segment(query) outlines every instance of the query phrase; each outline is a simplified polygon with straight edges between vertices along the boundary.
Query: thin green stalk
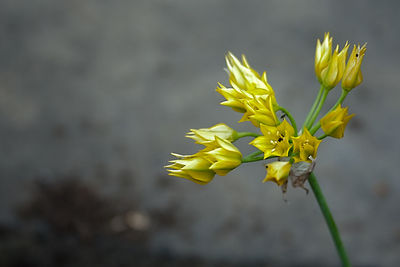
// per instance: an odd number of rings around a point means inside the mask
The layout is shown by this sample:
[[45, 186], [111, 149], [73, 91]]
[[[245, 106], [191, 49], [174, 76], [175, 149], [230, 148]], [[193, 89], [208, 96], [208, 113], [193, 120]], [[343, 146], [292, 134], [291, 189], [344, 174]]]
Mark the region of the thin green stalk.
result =
[[244, 137], [250, 136], [253, 137], [257, 137], [261, 135], [256, 133], [250, 132], [237, 132], [237, 139]]
[[[311, 173], [308, 180], [317, 201], [320, 207], [320, 208], [330, 232], [341, 261], [343, 267], [350, 267], [351, 265], [343, 244], [341, 240], [340, 234], [337, 227], [333, 217], [330, 211], [324, 196], [314, 173]], [[335, 105], [331, 110], [337, 107], [341, 103], [342, 103], [347, 94], [347, 92], [342, 91], [342, 94], [338, 101]], [[317, 117], [323, 104], [324, 99], [320, 101], [317, 110], [314, 110], [313, 116]], [[307, 127], [307, 123], [310, 124], [310, 122], [306, 120], [303, 125], [303, 128]], [[309, 131], [312, 135], [316, 132]], [[320, 136], [321, 139], [325, 137], [324, 135]], [[327, 95], [326, 90], [324, 93]], [[312, 111], [311, 108], [309, 115]], [[309, 127], [311, 128], [312, 122]]]
[[297, 131], [297, 126], [296, 122], [294, 118], [289, 111], [282, 107], [280, 107], [277, 109], [285, 113], [286, 115], [289, 119], [295, 131], [295, 135], [293, 136], [297, 136], [298, 130]]
[[321, 98], [322, 94], [324, 90], [324, 88], [322, 84], [321, 83], [320, 89], [316, 98], [307, 116], [305, 120], [304, 125], [306, 125], [310, 122], [309, 121], [314, 113], [317, 106]]
[[318, 183], [315, 175], [311, 172], [309, 179], [309, 183], [312, 189], [318, 203], [323, 214], [327, 225], [329, 229], [341, 261], [343, 267], [350, 267], [351, 265], [340, 236], [340, 234], [332, 215], [330, 211], [324, 196]]
[[322, 109], [324, 103], [329, 92], [329, 90], [328, 89], [324, 89], [322, 96], [317, 108], [315, 109], [314, 113], [306, 126], [307, 130], [308, 129], [312, 126], [319, 114], [321, 109]]
[[320, 140], [321, 140], [327, 137], [328, 135], [325, 133], [317, 138]]
[[[256, 151], [250, 154], [245, 157], [242, 158], [242, 162], [244, 163], [256, 161], [257, 160], [253, 160], [254, 158], [258, 159], [260, 157], [256, 157], [259, 155], [263, 153], [263, 151], [259, 150], [257, 151]], [[263, 159], [263, 155], [261, 155], [262, 158], [260, 159]]]
[[252, 162], [259, 161], [264, 159], [264, 156], [262, 155], [258, 156], [252, 157], [246, 157], [242, 158], [242, 163], [247, 163]]
[[347, 91], [343, 89], [342, 88], [342, 92], [341, 95], [334, 106], [328, 111], [330, 111], [334, 110], [337, 106], [343, 102], [347, 96], [349, 92], [350, 91]]
[[[341, 95], [335, 104], [327, 113], [331, 112], [333, 110], [339, 106], [339, 104], [342, 104], [349, 92], [345, 90], [342, 89], [342, 91]], [[314, 135], [318, 130], [321, 126], [320, 122], [318, 122], [310, 131], [311, 135]]]
[[[259, 161], [264, 159], [264, 155], [259, 155], [263, 153], [264, 152], [259, 150], [257, 151], [252, 153], [243, 158], [242, 159], [242, 163], [245, 163]], [[271, 156], [269, 157], [265, 159], [268, 159], [275, 158], [278, 156]]]
[[252, 153], [245, 157], [253, 157], [259, 155], [263, 153], [263, 151], [259, 150], [257, 151], [256, 151]]

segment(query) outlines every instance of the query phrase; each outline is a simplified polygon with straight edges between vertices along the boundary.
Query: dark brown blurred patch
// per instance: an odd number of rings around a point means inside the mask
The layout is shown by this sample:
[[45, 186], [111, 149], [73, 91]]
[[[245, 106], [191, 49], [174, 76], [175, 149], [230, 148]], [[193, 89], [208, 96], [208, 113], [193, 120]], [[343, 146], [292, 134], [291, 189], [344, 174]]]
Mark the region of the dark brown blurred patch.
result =
[[31, 201], [20, 209], [19, 214], [24, 220], [40, 220], [46, 223], [59, 233], [68, 234], [75, 234], [81, 238], [90, 238], [96, 233], [103, 232], [108, 230], [108, 223], [117, 212], [113, 209], [110, 201], [101, 196], [88, 186], [84, 184], [76, 177], [67, 177], [58, 182], [51, 182], [40, 180], [36, 181]]
[[225, 238], [225, 237], [230, 235], [236, 231], [240, 226], [240, 217], [234, 216], [229, 216], [224, 222], [218, 229], [216, 232], [216, 237], [219, 238]]
[[66, 138], [68, 133], [67, 132], [67, 128], [62, 124], [57, 124], [53, 126], [52, 131], [51, 133], [54, 138], [58, 139], [62, 139]]
[[157, 186], [161, 187], [159, 188], [167, 189], [172, 187], [176, 184], [175, 180], [171, 179], [171, 176], [165, 175], [160, 174], [157, 179]]
[[349, 127], [352, 131], [356, 132], [360, 132], [364, 130], [365, 126], [365, 121], [364, 123], [363, 119], [356, 115], [356, 116], [353, 117], [348, 124]]
[[133, 170], [126, 168], [121, 170], [120, 170], [117, 175], [117, 177], [118, 183], [121, 188], [131, 188], [134, 184], [135, 178], [135, 174]]
[[151, 214], [152, 219], [156, 222], [158, 227], [165, 228], [172, 228], [179, 224], [176, 213], [177, 213], [177, 205], [171, 205], [165, 209], [161, 209], [153, 210]]
[[96, 121], [90, 118], [84, 117], [83, 117], [79, 120], [78, 127], [82, 132], [99, 135], [103, 135], [107, 133], [109, 126], [105, 123], [98, 121]]
[[[178, 218], [179, 204], [172, 202], [167, 204], [165, 208], [155, 209], [147, 211], [138, 209], [141, 203], [122, 203], [117, 199], [106, 198], [77, 176], [70, 175], [51, 181], [41, 179], [37, 180], [30, 200], [19, 209], [18, 213], [23, 222], [18, 226], [12, 226], [0, 225], [0, 266], [15, 267], [44, 267], [48, 266], [67, 267], [106, 267], [110, 266], [163, 267], [175, 266], [180, 267], [194, 266], [205, 267], [269, 266], [262, 262], [240, 262], [207, 260], [197, 257], [188, 256], [184, 257], [175, 255], [166, 248], [156, 252], [150, 249], [147, 245], [150, 236], [160, 231], [176, 227], [182, 227], [187, 221], [183, 222]], [[229, 232], [235, 230], [232, 220], [226, 227]], [[130, 177], [133, 173], [127, 172], [122, 174]]]
[[373, 192], [377, 197], [382, 198], [386, 198], [390, 193], [390, 188], [388, 184], [384, 181], [379, 181], [381, 182], [377, 182], [373, 187]]
[[260, 214], [262, 214], [262, 211], [254, 207], [248, 207], [249, 211], [248, 212], [248, 217], [251, 218], [250, 229], [253, 235], [257, 235], [256, 236], [265, 232], [265, 231], [268, 226], [266, 222], [265, 222]]
[[107, 184], [110, 180], [111, 176], [111, 171], [109, 170], [109, 166], [104, 162], [100, 161], [96, 163], [94, 167], [94, 174], [97, 180], [103, 185]]

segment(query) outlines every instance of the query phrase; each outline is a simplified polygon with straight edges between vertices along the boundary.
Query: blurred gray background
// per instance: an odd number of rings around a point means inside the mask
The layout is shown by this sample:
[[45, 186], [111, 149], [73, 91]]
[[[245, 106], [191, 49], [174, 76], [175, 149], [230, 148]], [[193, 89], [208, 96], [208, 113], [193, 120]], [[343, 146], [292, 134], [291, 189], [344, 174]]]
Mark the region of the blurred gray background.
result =
[[[121, 237], [128, 233], [147, 233], [142, 242], [146, 255], [167, 255], [168, 260], [194, 258], [202, 264], [185, 266], [214, 266], [215, 262], [260, 266], [338, 266], [339, 262], [333, 243], [313, 195], [290, 187], [284, 203], [279, 187], [272, 183], [260, 183], [266, 174], [263, 161], [244, 165], [224, 177], [216, 177], [209, 185], [201, 186], [182, 179], [167, 176], [163, 167], [171, 159], [170, 152], [192, 154], [200, 148], [183, 135], [191, 128], [201, 128], [224, 122], [238, 130], [253, 129], [249, 123], [236, 123], [242, 116], [219, 104], [223, 99], [215, 90], [218, 81], [228, 86], [224, 57], [226, 51], [246, 55], [251, 65], [260, 72], [267, 70], [269, 82], [275, 90], [278, 102], [293, 113], [299, 124], [303, 121], [319, 87], [313, 68], [316, 40], [329, 30], [337, 44], [369, 42], [363, 65], [364, 83], [349, 94], [345, 102], [356, 116], [349, 124], [344, 139], [324, 141], [319, 150], [316, 173], [340, 229], [351, 259], [355, 266], [398, 266], [400, 259], [400, 213], [399, 114], [399, 53], [400, 41], [399, 4], [395, 1], [149, 1], [24, 1], [2, 0], [0, 6], [0, 220], [4, 232], [18, 233], [18, 243], [14, 235], [8, 235], [0, 247], [10, 255], [24, 254], [18, 244], [31, 234], [21, 235], [21, 229], [42, 233], [54, 228], [51, 220], [35, 215], [33, 230], [25, 225], [33, 225], [19, 212], [35, 203], [41, 208], [51, 206], [47, 211], [50, 217], [57, 212], [70, 219], [52, 198], [44, 197], [49, 190], [64, 204], [77, 197], [61, 184], [65, 194], [58, 193], [57, 184], [71, 180], [103, 199], [112, 200], [113, 215], [106, 218], [102, 229], [109, 227]], [[92, 224], [73, 221], [80, 234], [91, 232]], [[337, 89], [330, 94], [325, 111], [336, 100], [341, 90]], [[244, 153], [251, 152], [247, 139], [237, 143]], [[107, 266], [140, 266], [129, 259], [127, 265], [111, 263]], [[96, 202], [83, 215], [97, 210]], [[14, 262], [3, 255], [4, 261], [11, 266]], [[78, 208], [89, 201], [74, 203]]]

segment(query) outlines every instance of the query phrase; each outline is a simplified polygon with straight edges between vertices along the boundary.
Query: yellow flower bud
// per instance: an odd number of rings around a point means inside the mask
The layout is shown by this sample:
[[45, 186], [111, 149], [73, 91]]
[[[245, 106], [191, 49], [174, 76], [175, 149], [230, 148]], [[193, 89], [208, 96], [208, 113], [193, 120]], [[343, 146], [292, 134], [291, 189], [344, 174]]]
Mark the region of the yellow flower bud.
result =
[[214, 171], [210, 169], [212, 163], [206, 158], [204, 153], [199, 152], [193, 155], [181, 155], [173, 153], [171, 154], [181, 159], [169, 161], [174, 164], [172, 164], [164, 167], [171, 169], [167, 169], [170, 175], [187, 179], [191, 181], [195, 182], [199, 184], [206, 184], [212, 180], [215, 175]]
[[239, 166], [242, 162], [242, 155], [240, 151], [230, 142], [215, 135], [215, 140], [213, 144], [208, 145], [207, 149], [213, 148], [212, 150], [205, 152], [207, 159], [213, 164], [209, 168], [219, 175], [222, 176], [226, 175], [228, 172], [234, 169]]
[[225, 58], [228, 69], [230, 73], [230, 81], [231, 85], [235, 88], [241, 88], [242, 90], [249, 91], [262, 89], [264, 94], [271, 95], [269, 94], [274, 94], [272, 87], [268, 84], [267, 79], [266, 72], [261, 76], [253, 69], [249, 65], [244, 55], [242, 57], [242, 63], [230, 52], [228, 52]]
[[264, 124], [274, 126], [276, 126], [279, 122], [276, 116], [274, 108], [274, 103], [275, 99], [273, 96], [261, 97], [254, 96], [250, 99], [244, 100], [243, 102], [247, 111], [245, 113], [239, 122], [247, 121], [250, 120], [252, 124], [256, 127], [260, 127], [260, 124]]
[[269, 163], [267, 166], [267, 173], [265, 178], [262, 182], [272, 181], [276, 183], [280, 186], [288, 182], [287, 181], [290, 172], [291, 166], [292, 165], [290, 162], [280, 161], [274, 161], [276, 162]]
[[272, 126], [268, 126], [263, 124], [260, 125], [261, 132], [263, 133], [263, 136], [259, 136], [249, 143], [254, 146], [260, 150], [264, 152], [264, 158], [267, 158], [271, 156], [276, 156], [283, 157], [288, 156], [289, 149], [293, 146], [289, 142], [290, 137], [294, 135], [294, 130], [292, 126], [285, 120], [281, 124], [276, 127]]
[[292, 158], [294, 158], [295, 162], [304, 161], [308, 162], [312, 162], [311, 157], [315, 159], [317, 155], [318, 146], [322, 141], [323, 140], [318, 140], [316, 137], [312, 136], [306, 128], [304, 128], [302, 135], [298, 137], [292, 137], [294, 147], [293, 152], [296, 155]]
[[325, 133], [329, 136], [340, 139], [344, 136], [344, 131], [346, 126], [349, 121], [355, 114], [348, 115], [348, 107], [342, 108], [340, 104], [337, 108], [327, 114], [320, 120], [321, 126], [321, 127]]
[[243, 103], [244, 100], [251, 97], [251, 95], [243, 90], [239, 89], [232, 88], [228, 88], [224, 87], [221, 83], [219, 86], [216, 90], [220, 94], [225, 97], [226, 101], [221, 102], [221, 105], [227, 106], [232, 108], [235, 112], [245, 113], [246, 111], [245, 105]]
[[349, 46], [347, 42], [346, 43], [343, 49], [339, 52], [339, 46], [336, 46], [336, 48], [331, 58], [327, 67], [321, 71], [322, 84], [324, 85], [326, 89], [331, 89], [333, 88], [339, 83], [343, 76], [346, 64], [347, 53]]
[[343, 79], [341, 84], [343, 89], [347, 91], [351, 90], [357, 86], [362, 82], [363, 78], [361, 71], [361, 64], [366, 51], [366, 44], [364, 44], [361, 48], [360, 45], [356, 46], [354, 45], [352, 52], [345, 68]]
[[[247, 112], [246, 102], [261, 98], [265, 101], [267, 98], [271, 98], [273, 105], [277, 105], [272, 87], [268, 84], [266, 72], [265, 72], [260, 76], [256, 71], [251, 68], [244, 55], [241, 63], [232, 53], [228, 52], [226, 56], [226, 61], [230, 76], [230, 83], [233, 88], [227, 88], [220, 84], [216, 90], [225, 97], [226, 101], [222, 102], [221, 105], [229, 106], [235, 111], [243, 113]], [[241, 121], [248, 120], [248, 116], [246, 114]]]
[[213, 126], [209, 128], [195, 129], [191, 129], [191, 132], [190, 132], [185, 136], [192, 139], [196, 141], [196, 143], [205, 145], [207, 144], [215, 141], [215, 136], [217, 136], [223, 139], [225, 139], [229, 141], [235, 141], [238, 137], [238, 135], [236, 131], [225, 124], [224, 123], [220, 123], [218, 124]]
[[321, 45], [321, 43], [319, 39], [318, 38], [317, 43], [315, 55], [315, 72], [318, 79], [320, 83], [322, 83], [322, 79], [321, 74], [322, 70], [326, 68], [328, 66], [332, 51], [332, 37], [329, 36], [329, 33], [325, 33], [324, 40]]
[[164, 167], [168, 169], [169, 175], [184, 178], [199, 184], [206, 184], [211, 181], [216, 174], [223, 176], [238, 166], [242, 163], [242, 153], [229, 141], [214, 135], [214, 141], [204, 144], [207, 146], [202, 150], [193, 155], [183, 155], [172, 153], [172, 154], [180, 159], [169, 161], [173, 164]]

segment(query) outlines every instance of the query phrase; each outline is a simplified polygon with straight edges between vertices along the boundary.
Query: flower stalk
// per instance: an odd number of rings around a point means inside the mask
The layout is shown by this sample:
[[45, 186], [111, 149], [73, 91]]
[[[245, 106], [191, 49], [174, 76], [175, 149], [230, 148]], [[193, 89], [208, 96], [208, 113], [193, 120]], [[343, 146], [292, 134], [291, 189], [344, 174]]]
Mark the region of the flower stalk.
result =
[[[328, 112], [328, 113], [335, 109], [341, 104], [342, 104], [345, 99], [347, 96], [349, 92], [350, 91], [342, 90], [341, 96], [339, 98], [335, 104]], [[310, 133], [313, 135], [318, 131], [321, 126], [320, 122], [319, 121], [315, 126], [310, 129]]]
[[[343, 243], [341, 239], [340, 233], [336, 225], [335, 221], [326, 201], [325, 197], [320, 187], [316, 177], [313, 172], [309, 175], [308, 181], [315, 197], [322, 213], [324, 217], [325, 221], [330, 232], [335, 246], [340, 258], [343, 267], [350, 267], [351, 265], [345, 249]], [[342, 103], [348, 93], [344, 94], [344, 89], [341, 96], [337, 102], [332, 109], [332, 110], [338, 106], [341, 100]], [[317, 138], [321, 140], [328, 135], [325, 134]], [[317, 130], [313, 131], [314, 127], [309, 133], [313, 135]], [[309, 113], [316, 112], [311, 109]], [[305, 121], [304, 126], [305, 127], [306, 122]], [[320, 123], [319, 125], [318, 130], [320, 127]]]
[[238, 132], [237, 135], [237, 139], [239, 139], [245, 137], [257, 137], [261, 135], [256, 133], [250, 132]]
[[314, 174], [315, 173], [311, 173], [308, 180], [315, 197], [318, 203], [327, 225], [330, 232], [341, 261], [343, 267], [350, 267], [351, 265], [345, 249], [337, 226], [328, 206], [325, 198]]
[[242, 159], [242, 163], [246, 163], [259, 161], [264, 159], [264, 156], [259, 154], [263, 153], [260, 151], [261, 152], [256, 152], [247, 156], [243, 158]]
[[310, 120], [305, 127], [308, 128], [310, 128], [313, 124], [318, 116], [322, 108], [328, 94], [330, 90], [325, 88], [322, 94], [321, 98], [318, 105], [313, 112], [313, 114], [310, 119]]
[[308, 126], [309, 122], [315, 111], [319, 103], [323, 92], [324, 92], [324, 88], [322, 84], [321, 83], [320, 89], [316, 98], [305, 120], [304, 124]]

